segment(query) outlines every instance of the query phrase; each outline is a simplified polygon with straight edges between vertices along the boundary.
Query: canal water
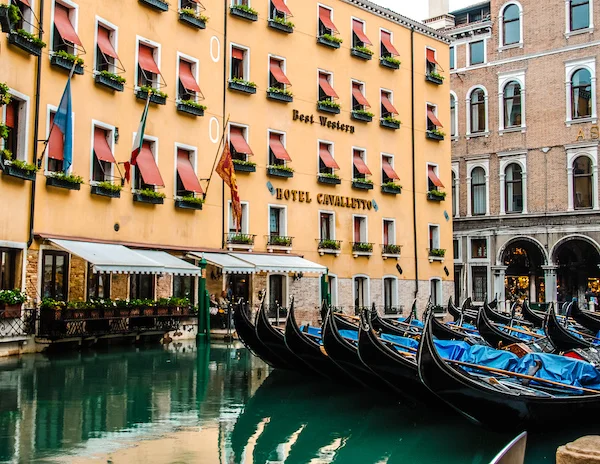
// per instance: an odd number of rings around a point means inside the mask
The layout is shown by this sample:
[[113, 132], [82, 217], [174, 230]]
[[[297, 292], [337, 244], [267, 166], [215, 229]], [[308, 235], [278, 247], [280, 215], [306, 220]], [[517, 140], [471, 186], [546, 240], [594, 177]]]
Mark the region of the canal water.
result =
[[[174, 343], [166, 347], [124, 348], [64, 355], [37, 355], [0, 359], [0, 462], [37, 463], [119, 463], [281, 464], [460, 463], [485, 464], [512, 438], [510, 433], [498, 433], [479, 428], [441, 408], [427, 409], [399, 405], [374, 393], [271, 371], [241, 345], [214, 344], [198, 348], [193, 344]], [[551, 433], [529, 436], [527, 463], [553, 463], [556, 447], [585, 434], [599, 431], [567, 428]]]

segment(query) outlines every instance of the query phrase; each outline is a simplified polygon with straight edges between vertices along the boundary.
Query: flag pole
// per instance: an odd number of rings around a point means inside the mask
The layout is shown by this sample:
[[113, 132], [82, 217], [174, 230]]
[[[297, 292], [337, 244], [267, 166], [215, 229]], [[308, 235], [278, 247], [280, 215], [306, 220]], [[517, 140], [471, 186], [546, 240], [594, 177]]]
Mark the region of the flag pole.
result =
[[[126, 166], [125, 167], [125, 172], [126, 170], [125, 177], [124, 177], [119, 167], [119, 163], [125, 165], [131, 161], [131, 153], [129, 161], [119, 162], [115, 163], [119, 172], [122, 187], [123, 185], [124, 187], [125, 181], [129, 182], [129, 181], [126, 177], [128, 174], [130, 168]], [[144, 111], [143, 112], [143, 116], [145, 113], [147, 117], [147, 111], [149, 107], [150, 100], [152, 93], [148, 91], [147, 99], [145, 105]]]
[[230, 115], [228, 115], [224, 125], [223, 130], [222, 137], [217, 150], [216, 155], [214, 159], [213, 165], [209, 175], [208, 181], [204, 195], [204, 199], [206, 198], [211, 181], [213, 173], [217, 164], [219, 158], [219, 154], [224, 143], [226, 131], [230, 117]]

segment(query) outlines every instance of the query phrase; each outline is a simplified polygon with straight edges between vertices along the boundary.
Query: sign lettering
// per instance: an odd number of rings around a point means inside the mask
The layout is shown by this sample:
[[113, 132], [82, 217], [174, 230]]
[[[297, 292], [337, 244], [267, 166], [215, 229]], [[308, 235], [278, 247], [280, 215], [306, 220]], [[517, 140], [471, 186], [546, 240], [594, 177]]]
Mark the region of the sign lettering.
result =
[[[600, 127], [597, 125], [592, 125], [590, 128], [589, 137], [590, 139], [595, 140], [600, 139]], [[576, 140], [577, 142], [586, 140], [586, 135], [583, 129], [581, 128], [580, 127]]]
[[[336, 207], [371, 211], [374, 207], [374, 201], [331, 194], [318, 193], [316, 199], [318, 204], [320, 205]], [[276, 199], [309, 204], [313, 201], [310, 192], [292, 189], [288, 189], [276, 188]]]
[[337, 130], [343, 132], [347, 132], [351, 134], [355, 133], [355, 126], [347, 124], [343, 124], [338, 121], [334, 121], [325, 116], [319, 116], [317, 121], [314, 115], [302, 114], [297, 110], [294, 109], [292, 117], [294, 121], [298, 121], [307, 124], [313, 124], [317, 123], [322, 126], [333, 130]]

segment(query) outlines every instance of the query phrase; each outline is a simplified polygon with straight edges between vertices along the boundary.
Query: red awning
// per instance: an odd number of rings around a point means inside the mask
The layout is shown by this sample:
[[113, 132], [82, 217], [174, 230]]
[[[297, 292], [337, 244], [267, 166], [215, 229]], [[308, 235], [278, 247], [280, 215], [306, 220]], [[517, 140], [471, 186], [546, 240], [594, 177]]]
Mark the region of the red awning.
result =
[[160, 74], [160, 71], [154, 59], [153, 53], [153, 49], [147, 46], [140, 43], [139, 45], [138, 62], [140, 67], [144, 70], [151, 73], [156, 74]]
[[21, 0], [21, 3], [25, 4], [27, 7], [31, 8], [31, 5], [29, 0]]
[[384, 158], [383, 157], [382, 164], [382, 168], [388, 178], [393, 179], [399, 179], [399, 177], [389, 162]]
[[352, 94], [358, 103], [359, 104], [370, 108], [370, 105], [363, 94], [360, 88], [360, 84], [353, 83], [352, 86]]
[[398, 112], [389, 99], [387, 94], [383, 93], [381, 95], [381, 102], [384, 107], [389, 113], [394, 114], [399, 114]]
[[431, 166], [428, 166], [428, 176], [432, 183], [437, 187], [444, 187], [443, 183], [441, 181], [436, 174], [434, 170], [434, 166], [429, 165]]
[[10, 104], [6, 105], [5, 121], [4, 123], [7, 127], [12, 128], [16, 127], [15, 126], [15, 120], [16, 108], [15, 108], [18, 104], [18, 102], [13, 100]]
[[203, 191], [190, 160], [188, 152], [178, 148], [177, 155], [177, 171], [185, 190], [197, 193], [203, 193]]
[[277, 82], [282, 84], [286, 84], [291, 85], [291, 83], [283, 71], [281, 67], [281, 62], [275, 59], [270, 59], [270, 71]]
[[427, 49], [427, 53], [426, 57], [428, 62], [438, 65], [438, 64], [435, 58], [435, 51], [431, 49]]
[[62, 39], [77, 45], [82, 45], [82, 44], [70, 20], [68, 13], [69, 13], [67, 8], [59, 4], [55, 4], [54, 15], [54, 23]]
[[155, 186], [164, 186], [164, 182], [162, 178], [154, 157], [151, 150], [150, 143], [148, 142], [143, 142], [141, 151], [140, 152], [136, 159], [136, 165], [139, 169], [144, 183]]
[[364, 23], [361, 22], [357, 20], [353, 20], [353, 32], [357, 35], [358, 39], [366, 45], [372, 45], [372, 43], [368, 38], [364, 32]]
[[363, 159], [359, 156], [359, 154], [355, 152], [354, 155], [353, 159], [354, 165], [360, 174], [368, 175], [372, 174], [368, 167], [365, 163]]
[[399, 53], [392, 43], [391, 40], [391, 33], [385, 31], [381, 31], [381, 39], [382, 43], [388, 52], [393, 55], [399, 55]]
[[232, 126], [230, 129], [230, 140], [236, 152], [243, 154], [250, 155], [254, 155], [251, 149], [243, 135], [242, 128]]
[[98, 36], [97, 38], [98, 46], [103, 54], [111, 57], [118, 60], [118, 56], [110, 40], [110, 31], [102, 26], [98, 26]]
[[94, 152], [98, 160], [112, 163], [116, 163], [116, 162], [112, 153], [110, 147], [106, 138], [106, 131], [100, 128], [96, 127], [94, 130]]
[[291, 158], [288, 153], [282, 142], [279, 134], [271, 133], [269, 140], [269, 146], [274, 155], [277, 159], [287, 161], [291, 161]]
[[333, 88], [330, 84], [327, 78], [327, 75], [320, 73], [319, 76], [319, 80], [320, 86], [323, 91], [327, 96], [335, 98], [339, 98], [337, 94]]
[[62, 133], [57, 126], [53, 126], [54, 117], [54, 113], [50, 115], [50, 124], [51, 130], [48, 142], [48, 157], [54, 159], [59, 160], [63, 160], [64, 156], [64, 138]]
[[332, 156], [326, 144], [321, 143], [319, 149], [319, 154], [321, 159], [327, 168], [336, 169], [340, 169], [339, 166]]
[[232, 50], [231, 55], [232, 53], [232, 58], [238, 59], [239, 60], [243, 60], [244, 56], [244, 51], [241, 49], [233, 47]]
[[180, 59], [179, 64], [179, 78], [184, 88], [188, 91], [193, 93], [198, 92], [202, 92], [192, 72], [192, 65], [188, 62]]
[[291, 12], [285, 3], [284, 0], [272, 0], [272, 3], [275, 8], [276, 9], [280, 12], [291, 16], [292, 14]]
[[433, 111], [430, 107], [428, 107], [427, 112], [427, 116], [429, 120], [433, 124], [437, 127], [443, 127], [441, 123], [437, 118]]
[[334, 24], [331, 19], [331, 10], [328, 9], [321, 6], [319, 6], [319, 18], [325, 28], [332, 30], [334, 32], [339, 32]]

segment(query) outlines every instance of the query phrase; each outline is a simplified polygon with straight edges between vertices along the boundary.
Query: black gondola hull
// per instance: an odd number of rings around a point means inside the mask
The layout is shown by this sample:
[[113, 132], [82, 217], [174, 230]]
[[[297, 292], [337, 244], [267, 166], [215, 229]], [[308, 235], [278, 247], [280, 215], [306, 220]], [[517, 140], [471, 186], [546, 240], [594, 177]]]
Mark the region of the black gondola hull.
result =
[[600, 330], [600, 315], [593, 314], [588, 311], [581, 310], [578, 303], [574, 302], [571, 308], [571, 315], [575, 321], [587, 329], [591, 331], [596, 335]]
[[559, 351], [566, 351], [577, 348], [588, 348], [592, 346], [590, 343], [588, 343], [572, 334], [564, 327], [560, 324], [553, 308], [551, 307], [547, 313], [544, 329], [552, 345]]

